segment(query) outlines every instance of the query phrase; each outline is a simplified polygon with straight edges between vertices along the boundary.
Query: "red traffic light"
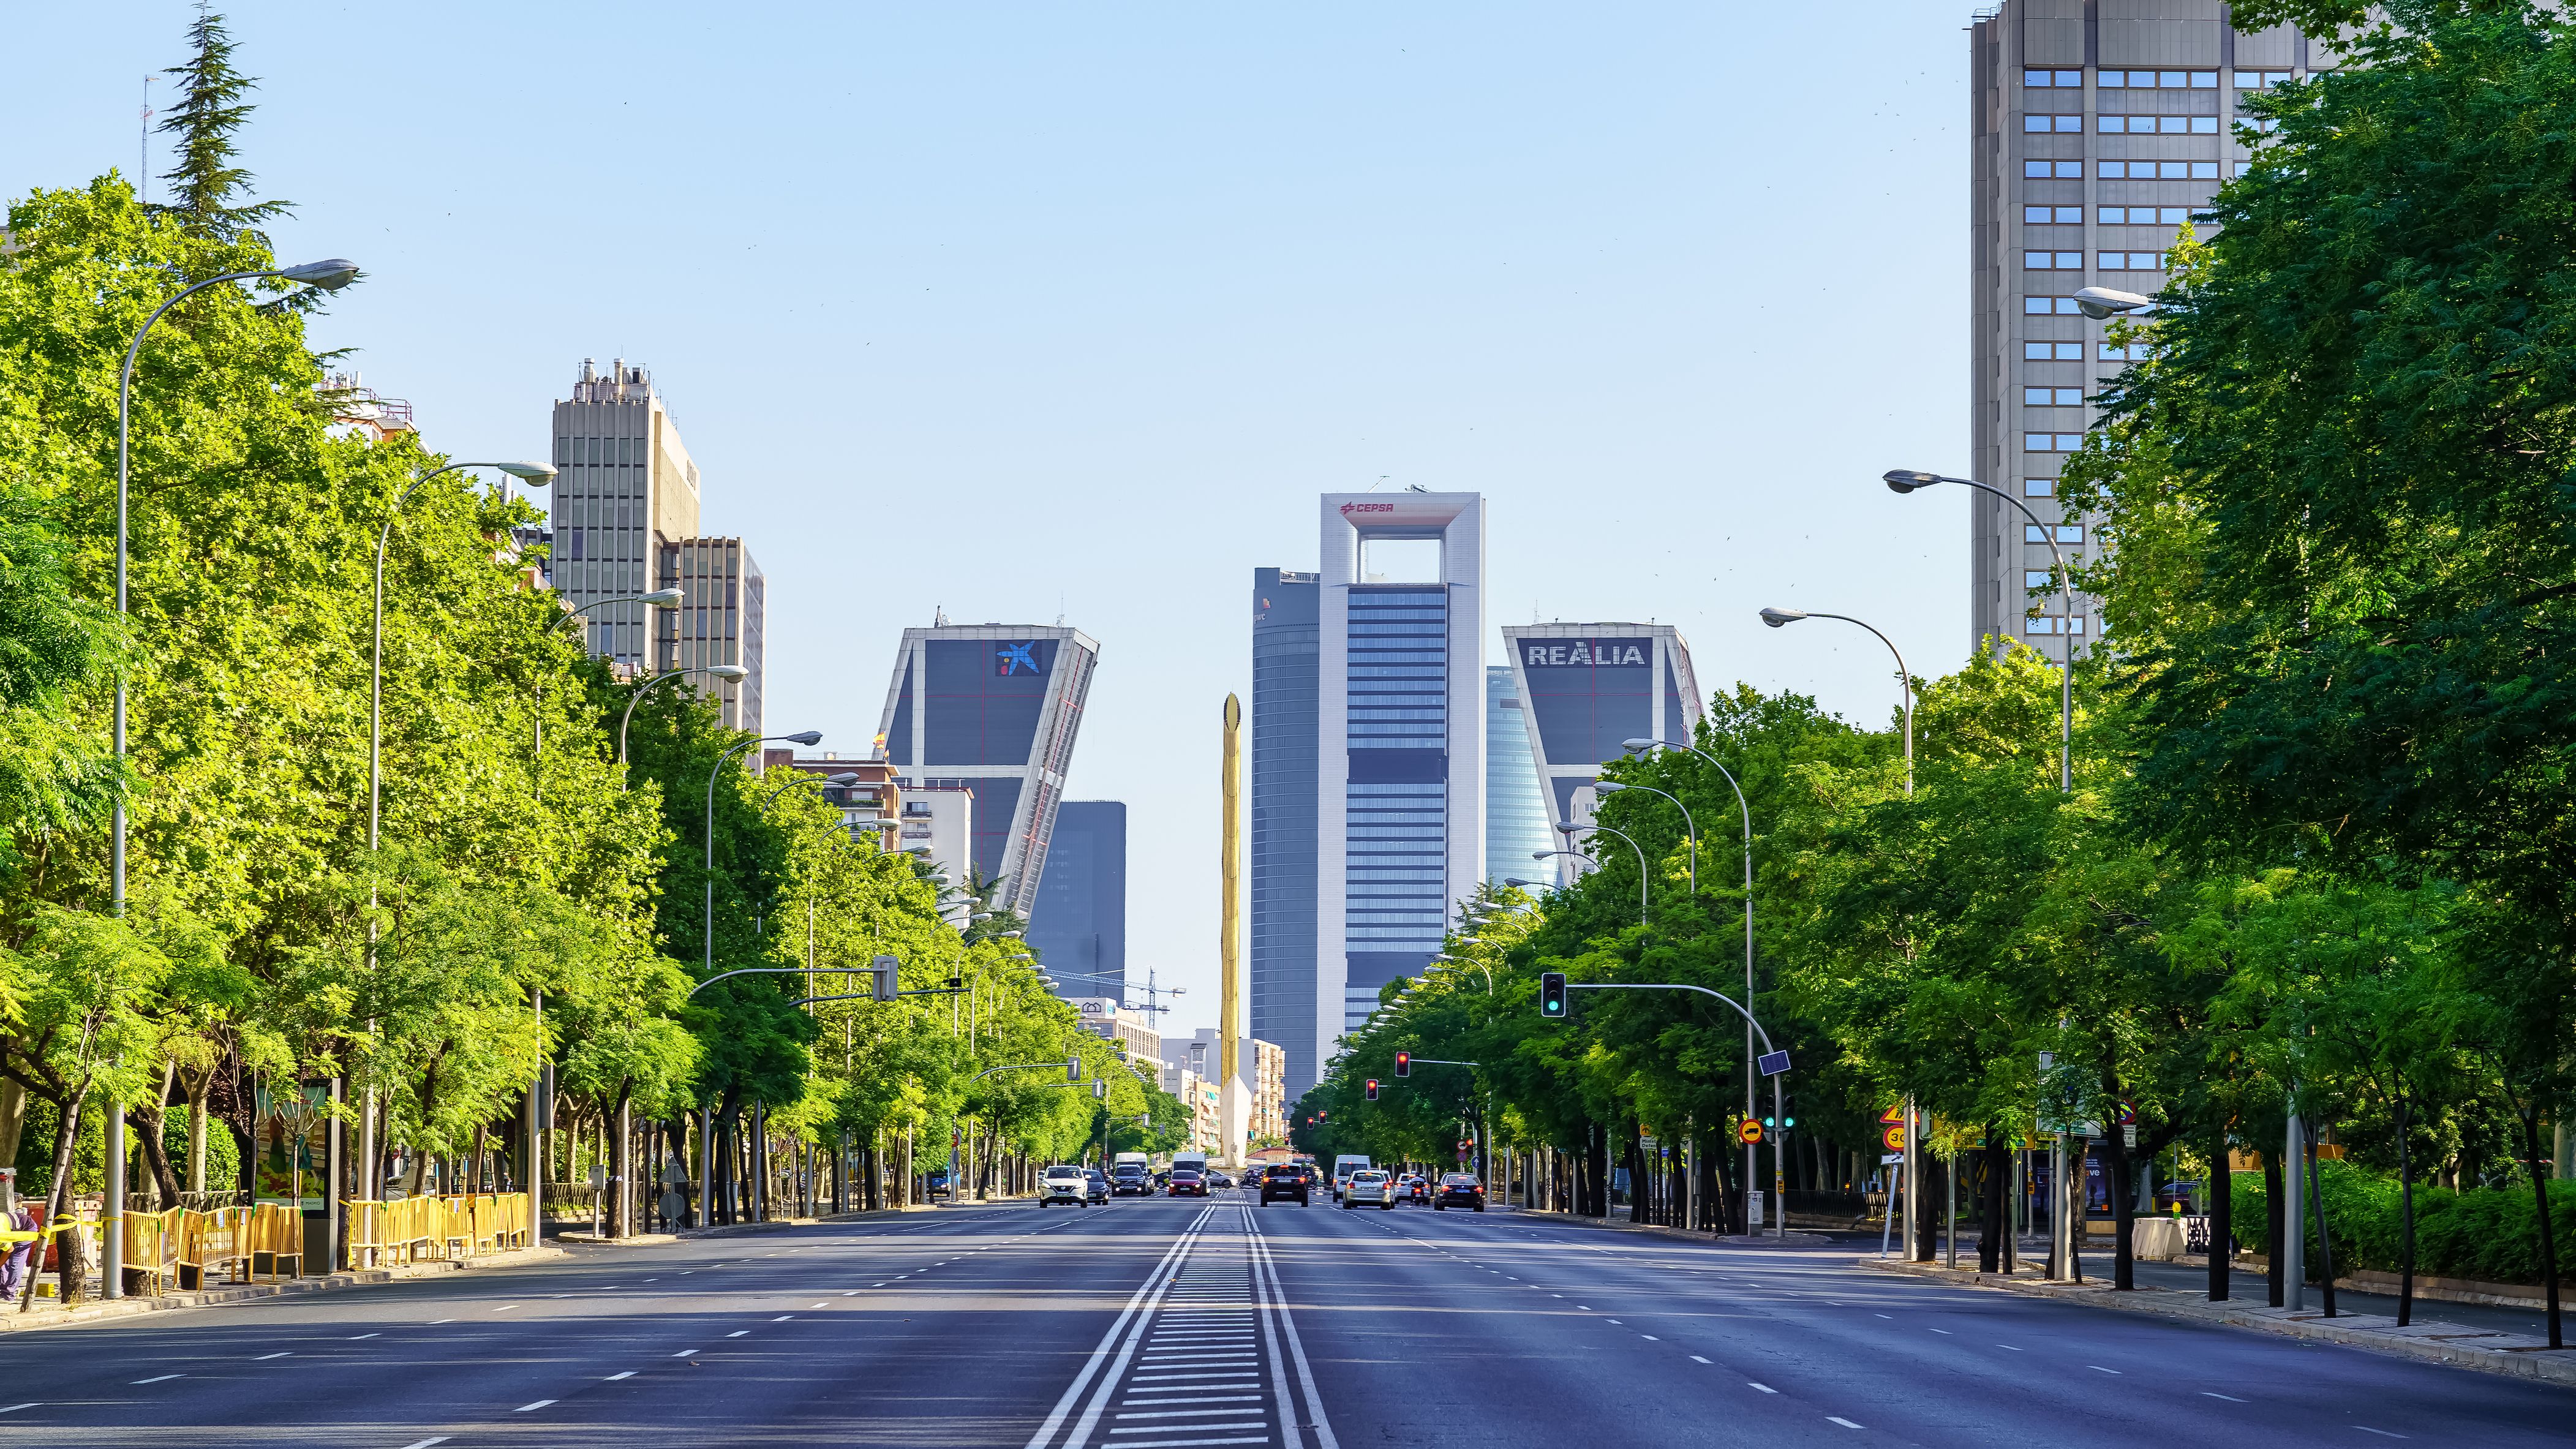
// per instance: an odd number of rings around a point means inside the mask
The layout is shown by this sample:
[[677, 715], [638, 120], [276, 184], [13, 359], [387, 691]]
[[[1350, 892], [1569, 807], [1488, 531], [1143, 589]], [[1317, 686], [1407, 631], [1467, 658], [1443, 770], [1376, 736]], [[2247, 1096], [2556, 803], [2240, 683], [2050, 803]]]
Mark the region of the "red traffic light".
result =
[[1411, 1058], [1409, 1051], [1397, 1051], [1394, 1058], [1394, 1075], [1400, 1078], [1409, 1077]]
[[1377, 1100], [1379, 1096], [1379, 1081], [1375, 1079], [1368, 1079], [1365, 1084], [1365, 1099], [1372, 1101]]

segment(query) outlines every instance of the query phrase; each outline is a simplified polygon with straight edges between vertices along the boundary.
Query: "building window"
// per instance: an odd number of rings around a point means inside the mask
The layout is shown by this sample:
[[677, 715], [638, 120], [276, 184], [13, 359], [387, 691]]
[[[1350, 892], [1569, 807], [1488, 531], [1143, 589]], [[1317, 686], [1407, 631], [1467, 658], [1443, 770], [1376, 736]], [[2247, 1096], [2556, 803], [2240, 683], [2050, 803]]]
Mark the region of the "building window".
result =
[[2254, 71], [2238, 70], [2233, 73], [2233, 85], [2239, 89], [2266, 89], [2289, 83], [2295, 78], [2294, 73], [2289, 71]]
[[2081, 447], [2082, 433], [2057, 433], [2025, 432], [2023, 449], [2027, 452], [2074, 452]]
[[2240, 160], [2234, 163], [2234, 175], [2240, 178], [2246, 176], [2250, 171], [2252, 162]]
[[2024, 268], [2030, 270], [2084, 270], [2084, 261], [2082, 252], [2024, 251]]
[[2054, 586], [2052, 570], [2025, 570], [2025, 590], [2049, 589]]
[[2197, 134], [2216, 135], [2219, 131], [2219, 118], [2215, 116], [2125, 116], [2105, 114], [2097, 117], [2097, 131], [2106, 134]]
[[2082, 225], [2082, 207], [2076, 206], [2025, 205], [2025, 220], [2026, 224], [2045, 224]]
[[2081, 635], [2085, 633], [2087, 621], [2083, 616], [2062, 618], [2050, 616], [2033, 616], [2026, 619], [2024, 633], [2029, 634], [2064, 634]]
[[2186, 71], [2102, 70], [2097, 73], [2097, 84], [2100, 88], [2149, 89], [2217, 89], [2219, 73], [2215, 71]]
[[[2084, 526], [2080, 524], [2062, 524], [2054, 526], [2055, 542], [2081, 544], [2084, 540]], [[2025, 543], [2030, 544], [2045, 544], [2051, 541], [2048, 535], [2048, 530], [2041, 525], [2025, 523]]]
[[2097, 253], [2097, 268], [2103, 270], [2162, 270], [2161, 254], [2157, 252], [2106, 252]]
[[2083, 133], [2083, 116], [2079, 113], [2055, 114], [2027, 113], [2023, 116], [2025, 133]]
[[2080, 88], [2083, 83], [2083, 72], [2078, 70], [2025, 69], [2023, 84], [2031, 88]]
[[2027, 295], [2023, 298], [2025, 315], [2080, 315], [2080, 309], [2072, 296]]
[[2142, 161], [2104, 161], [2097, 163], [2097, 175], [2103, 179], [2152, 180], [2218, 180], [2218, 163], [2214, 161]]
[[2055, 496], [2055, 480], [2047, 478], [2024, 478], [2024, 496], [2043, 498]]
[[2082, 162], [2078, 160], [2050, 160], [2026, 159], [2024, 163], [2024, 174], [2027, 179], [2081, 179], [2083, 175]]
[[2025, 386], [2024, 391], [2024, 403], [2028, 406], [2083, 406], [2082, 388], [2076, 387]]
[[2192, 208], [2176, 206], [2155, 207], [2149, 206], [2118, 207], [2107, 206], [2097, 208], [2097, 222], [2107, 225], [2160, 225], [2177, 226], [2189, 221], [2206, 221], [2208, 213], [2195, 213]]
[[2083, 361], [2083, 344], [2079, 341], [2025, 341], [2025, 360], [2038, 361]]
[[2099, 360], [2111, 360], [2134, 361], [2145, 360], [2151, 355], [2150, 344], [2143, 342], [2131, 342], [2124, 347], [2106, 342], [2100, 345]]

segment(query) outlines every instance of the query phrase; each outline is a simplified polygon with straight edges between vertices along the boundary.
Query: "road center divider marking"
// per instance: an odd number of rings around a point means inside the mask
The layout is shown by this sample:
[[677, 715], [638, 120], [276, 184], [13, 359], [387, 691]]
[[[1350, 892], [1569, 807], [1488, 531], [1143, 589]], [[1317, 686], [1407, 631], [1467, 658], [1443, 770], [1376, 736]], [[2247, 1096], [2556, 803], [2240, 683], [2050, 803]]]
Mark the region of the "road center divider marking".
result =
[[[1202, 1208], [1152, 1268], [1030, 1441], [1025, 1449], [1047, 1449], [1080, 1397], [1109, 1361], [1123, 1339], [1129, 1351], [1173, 1277], [1173, 1268], [1184, 1257], [1215, 1208]], [[1113, 1369], [1107, 1383], [1115, 1385], [1117, 1369]], [[1125, 1354], [1119, 1354], [1119, 1368], [1123, 1368]], [[1077, 1427], [1076, 1438], [1085, 1430]]]

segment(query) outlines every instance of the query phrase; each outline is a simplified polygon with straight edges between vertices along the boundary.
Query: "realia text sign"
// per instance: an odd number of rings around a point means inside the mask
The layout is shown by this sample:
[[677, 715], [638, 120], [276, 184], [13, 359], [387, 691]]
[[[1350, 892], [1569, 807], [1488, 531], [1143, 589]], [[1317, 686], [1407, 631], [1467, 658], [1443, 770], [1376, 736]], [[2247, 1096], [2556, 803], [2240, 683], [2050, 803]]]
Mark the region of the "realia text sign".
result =
[[1651, 662], [1651, 641], [1638, 639], [1605, 639], [1547, 643], [1523, 640], [1524, 665], [1529, 667], [1606, 666], [1645, 666]]

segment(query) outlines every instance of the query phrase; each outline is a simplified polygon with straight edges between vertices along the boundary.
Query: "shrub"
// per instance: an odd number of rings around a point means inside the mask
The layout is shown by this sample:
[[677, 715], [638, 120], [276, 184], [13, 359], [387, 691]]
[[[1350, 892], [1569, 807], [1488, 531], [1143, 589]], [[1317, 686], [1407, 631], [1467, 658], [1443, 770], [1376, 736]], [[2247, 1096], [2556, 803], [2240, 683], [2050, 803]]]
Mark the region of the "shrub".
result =
[[[2506, 1188], [2457, 1191], [2420, 1185], [2414, 1191], [2418, 1274], [2501, 1283], [2536, 1284], [2541, 1277], [2533, 1197], [2527, 1184]], [[2320, 1162], [2319, 1181], [2332, 1234], [2337, 1272], [2358, 1268], [2399, 1272], [2403, 1226], [2399, 1184], [2341, 1161]], [[2261, 1173], [2233, 1175], [2232, 1233], [2239, 1246], [2260, 1254], [2266, 1248], [2266, 1191]], [[2564, 1276], [2567, 1255], [2576, 1248], [2576, 1180], [2548, 1183], [2553, 1234]], [[2303, 1237], [2312, 1274], [2320, 1261], [2311, 1208], [2302, 1203]]]

